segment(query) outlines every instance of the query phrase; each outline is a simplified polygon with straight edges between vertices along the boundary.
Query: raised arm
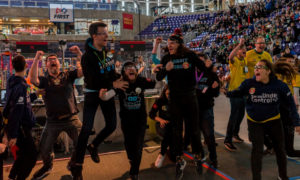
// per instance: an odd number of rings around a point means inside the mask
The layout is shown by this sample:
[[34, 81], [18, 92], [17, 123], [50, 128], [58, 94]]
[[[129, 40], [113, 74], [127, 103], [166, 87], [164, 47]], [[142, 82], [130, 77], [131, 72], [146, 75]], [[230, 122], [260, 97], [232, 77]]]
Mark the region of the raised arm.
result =
[[29, 72], [29, 78], [30, 82], [36, 86], [39, 86], [40, 82], [38, 76], [38, 69], [39, 61], [43, 59], [42, 58], [44, 54], [44, 52], [42, 51], [37, 51], [32, 65]]
[[77, 73], [78, 78], [82, 77], [83, 75], [82, 66], [81, 68], [81, 63], [82, 53], [79, 47], [75, 45], [75, 46], [70, 47], [69, 49], [72, 53], [77, 55], [77, 61], [80, 63], [76, 63]]

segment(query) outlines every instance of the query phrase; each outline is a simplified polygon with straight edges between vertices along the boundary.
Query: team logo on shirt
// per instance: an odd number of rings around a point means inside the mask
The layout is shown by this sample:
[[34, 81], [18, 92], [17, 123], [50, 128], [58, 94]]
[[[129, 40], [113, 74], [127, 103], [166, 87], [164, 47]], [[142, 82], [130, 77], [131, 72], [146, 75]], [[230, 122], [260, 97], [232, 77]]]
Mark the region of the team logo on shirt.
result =
[[189, 63], [188, 62], [184, 62], [182, 65], [183, 69], [188, 69], [189, 67]]
[[255, 88], [250, 88], [249, 90], [249, 94], [253, 95], [255, 92]]
[[167, 111], [167, 107], [166, 106], [162, 106], [162, 110], [165, 111]]
[[138, 94], [138, 96], [141, 92], [142, 91], [141, 88], [137, 87], [135, 90], [136, 94]]
[[57, 78], [53, 80], [54, 84], [55, 86], [56, 84], [56, 86], [60, 84], [60, 80], [61, 79]]

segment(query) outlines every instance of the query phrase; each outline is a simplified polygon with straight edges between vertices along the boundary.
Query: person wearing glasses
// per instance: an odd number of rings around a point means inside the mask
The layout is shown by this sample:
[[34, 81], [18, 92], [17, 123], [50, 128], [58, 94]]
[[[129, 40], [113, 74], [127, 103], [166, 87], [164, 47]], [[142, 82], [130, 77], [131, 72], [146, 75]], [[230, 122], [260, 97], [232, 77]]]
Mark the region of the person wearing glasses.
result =
[[254, 68], [254, 77], [246, 80], [242, 82], [241, 86], [237, 89], [226, 93], [228, 97], [240, 97], [247, 96], [246, 108], [248, 123], [249, 139], [252, 143], [251, 163], [252, 175], [253, 180], [261, 180], [262, 162], [264, 143], [264, 134], [268, 134], [272, 140], [276, 156], [279, 174], [278, 179], [284, 180], [288, 180], [287, 171], [287, 160], [284, 145], [284, 134], [280, 111], [280, 105], [284, 104], [289, 108], [295, 131], [300, 134], [300, 120], [292, 94], [286, 84], [277, 79], [272, 63], [265, 59], [258, 62]]
[[246, 76], [246, 78], [252, 78], [254, 74], [254, 67], [257, 62], [263, 59], [265, 59], [269, 61], [270, 62], [272, 62], [272, 58], [270, 54], [268, 52], [264, 51], [266, 47], [265, 37], [260, 36], [256, 38], [255, 45], [255, 49], [253, 49], [249, 51], [247, 51], [245, 61], [246, 59], [247, 69], [248, 67], [248, 72]]
[[[66, 132], [72, 140], [74, 147], [76, 146], [80, 129], [82, 124], [78, 116], [79, 109], [78, 111], [73, 85], [76, 78], [81, 78], [83, 75], [82, 70], [80, 65], [74, 70], [63, 72], [60, 69], [61, 66], [56, 54], [51, 54], [46, 57], [45, 61], [47, 72], [45, 76], [41, 76], [38, 72], [39, 64], [45, 52], [41, 51], [37, 51], [33, 64], [29, 72], [29, 76], [30, 82], [44, 92], [43, 97], [46, 109], [47, 119], [41, 138], [39, 146], [41, 157], [43, 161], [43, 166], [39, 170], [35, 172], [32, 179], [37, 180], [42, 179], [49, 175], [53, 167], [53, 161], [54, 157], [53, 150], [53, 146], [61, 132]], [[77, 60], [80, 62], [82, 54], [78, 46], [71, 46], [70, 51], [77, 55]], [[70, 164], [75, 162], [75, 152], [73, 152], [71, 159], [69, 163]]]
[[[78, 142], [76, 148], [76, 153], [75, 164], [71, 164], [71, 172], [74, 179], [78, 180], [83, 179], [82, 174], [82, 166], [86, 149], [88, 149], [92, 159], [95, 163], [99, 163], [100, 161], [97, 148], [116, 128], [117, 121], [116, 118], [116, 111], [114, 97], [107, 101], [104, 101], [99, 98], [99, 93], [101, 88], [106, 89], [110, 89], [112, 88], [125, 90], [128, 86], [128, 82], [120, 80], [115, 70], [114, 60], [107, 56], [106, 48], [108, 40], [108, 33], [107, 24], [100, 22], [90, 24], [89, 30], [90, 38], [87, 39], [85, 45], [85, 52], [82, 57], [81, 62], [85, 85], [84, 94], [83, 121], [82, 128], [78, 138]], [[95, 139], [87, 147], [88, 140], [93, 128], [95, 115], [99, 105], [100, 105], [102, 112], [104, 116], [105, 126], [97, 135]]]
[[[244, 140], [239, 137], [239, 135], [240, 125], [244, 117], [245, 109], [245, 98], [243, 97], [231, 97], [230, 100], [231, 110], [226, 133], [226, 137], [224, 141], [224, 145], [227, 150], [232, 151], [236, 151], [237, 149], [233, 144], [233, 142], [240, 143], [242, 143]], [[234, 50], [230, 53], [229, 58], [230, 77], [226, 80], [229, 81], [229, 86], [228, 90], [231, 91], [237, 89], [246, 78], [246, 74], [248, 73], [248, 67], [247, 67], [245, 58], [246, 54], [245, 40], [240, 38], [240, 42]]]

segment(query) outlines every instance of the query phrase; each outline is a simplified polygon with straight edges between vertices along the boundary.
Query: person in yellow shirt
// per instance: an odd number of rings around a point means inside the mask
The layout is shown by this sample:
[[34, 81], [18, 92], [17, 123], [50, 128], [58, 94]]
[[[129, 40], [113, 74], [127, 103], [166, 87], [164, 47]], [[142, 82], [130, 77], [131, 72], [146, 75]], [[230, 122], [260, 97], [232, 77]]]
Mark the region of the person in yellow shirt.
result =
[[[242, 141], [244, 140], [240, 138], [238, 134], [239, 133], [240, 125], [244, 117], [245, 111], [245, 100], [242, 96], [242, 98], [238, 97], [231, 97], [230, 100], [231, 107], [231, 111], [227, 127], [226, 137], [224, 141], [224, 147], [230, 151], [235, 151], [238, 149], [233, 145], [232, 141], [240, 143], [244, 142]], [[238, 46], [233, 50], [229, 56], [230, 77], [229, 84], [229, 91], [232, 91], [238, 88], [241, 84], [246, 78], [246, 74], [248, 71], [245, 60], [246, 53], [246, 49], [244, 44], [245, 40], [240, 38], [240, 42]]]
[[260, 36], [256, 38], [255, 47], [256, 48], [249, 51], [247, 51], [246, 56], [246, 62], [248, 70], [248, 72], [246, 76], [246, 78], [252, 78], [254, 75], [254, 67], [256, 64], [258, 62], [263, 59], [265, 59], [271, 62], [272, 62], [272, 58], [270, 54], [268, 52], [264, 51], [266, 47], [265, 37]]

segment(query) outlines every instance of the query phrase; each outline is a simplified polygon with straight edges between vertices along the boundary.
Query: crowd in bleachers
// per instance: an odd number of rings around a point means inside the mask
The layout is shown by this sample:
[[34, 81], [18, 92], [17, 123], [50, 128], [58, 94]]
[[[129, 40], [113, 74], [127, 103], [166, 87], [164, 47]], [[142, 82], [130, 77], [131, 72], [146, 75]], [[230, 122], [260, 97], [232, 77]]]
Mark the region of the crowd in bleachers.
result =
[[[211, 26], [204, 25], [203, 28], [198, 28], [198, 36], [187, 44], [192, 49], [206, 52], [208, 46], [211, 50], [207, 52], [212, 58], [221, 63], [224, 64], [228, 58], [229, 54], [232, 50], [238, 39], [242, 36], [246, 39], [246, 43], [247, 49], [252, 49], [254, 46], [253, 39], [257, 36], [264, 36], [267, 41], [267, 50], [272, 56], [278, 57], [280, 53], [285, 52], [285, 50], [293, 55], [300, 54], [299, 31], [300, 31], [299, 14], [299, 2], [275, 1], [270, 0], [267, 2], [257, 2], [245, 5], [241, 5], [231, 6], [229, 11], [220, 14], [216, 17], [213, 25]], [[217, 54], [215, 52], [217, 48]]]

